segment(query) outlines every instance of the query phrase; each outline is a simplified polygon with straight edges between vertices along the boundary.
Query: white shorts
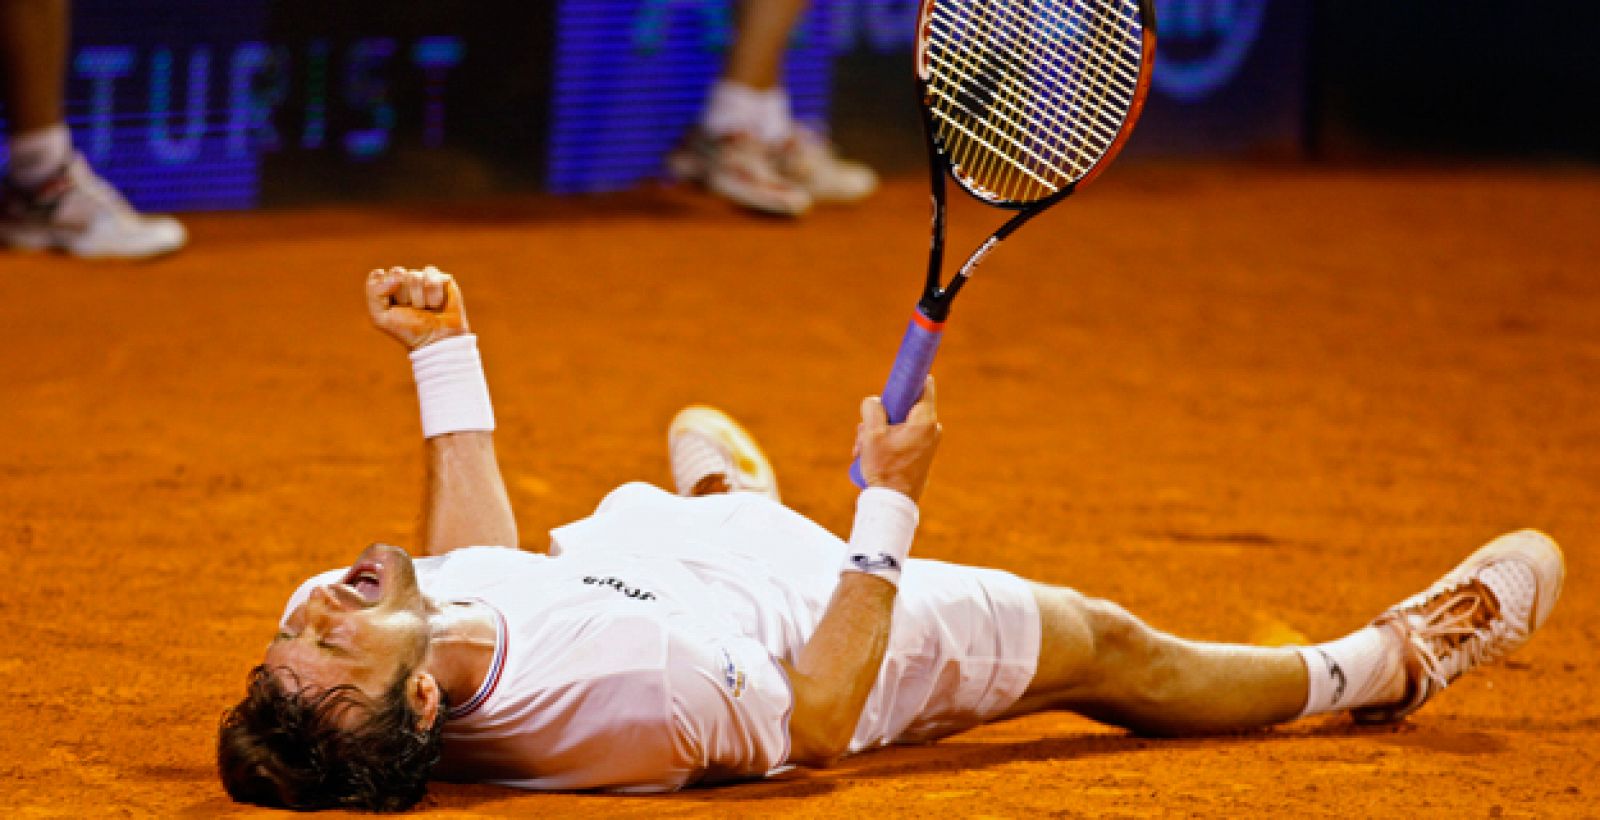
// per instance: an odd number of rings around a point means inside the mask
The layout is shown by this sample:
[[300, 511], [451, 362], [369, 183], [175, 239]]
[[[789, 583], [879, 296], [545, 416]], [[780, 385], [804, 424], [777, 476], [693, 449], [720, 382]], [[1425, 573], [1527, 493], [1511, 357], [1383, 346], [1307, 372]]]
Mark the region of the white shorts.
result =
[[[717, 599], [709, 608], [728, 615], [738, 632], [761, 642], [773, 656], [793, 662], [831, 599], [847, 549], [845, 542], [799, 513], [755, 493], [734, 493], [688, 499], [642, 483], [630, 483], [608, 494], [593, 517], [553, 530], [553, 552], [638, 549], [651, 555], [673, 557], [709, 587]], [[902, 574], [885, 661], [851, 742], [852, 752], [892, 743], [923, 743], [994, 719], [1015, 704], [1035, 676], [1040, 645], [1040, 615], [1030, 584], [1007, 572], [911, 558]]]
[[923, 743], [973, 727], [1000, 716], [1020, 699], [1035, 675], [1041, 640], [1041, 619], [1032, 587], [1019, 577], [1003, 571], [963, 566], [930, 560], [911, 559], [902, 575], [885, 662], [852, 740], [851, 752], [894, 743]]

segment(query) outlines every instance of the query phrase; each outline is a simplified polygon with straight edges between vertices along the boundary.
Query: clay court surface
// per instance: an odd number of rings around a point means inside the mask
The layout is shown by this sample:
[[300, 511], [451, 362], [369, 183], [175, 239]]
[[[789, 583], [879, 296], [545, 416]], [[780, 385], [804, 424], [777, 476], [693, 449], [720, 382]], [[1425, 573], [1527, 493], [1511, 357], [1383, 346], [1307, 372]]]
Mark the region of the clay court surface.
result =
[[[1297, 816], [1575, 816], [1600, 814], [1600, 566], [1600, 178], [1591, 171], [1322, 171], [1129, 165], [1024, 231], [989, 262], [957, 307], [937, 369], [946, 433], [915, 554], [1005, 568], [1121, 601], [1154, 624], [1200, 638], [1272, 642], [1331, 639], [1424, 585], [1485, 539], [1525, 525], [1546, 529], [1566, 548], [1570, 580], [1549, 624], [1511, 663], [1471, 675], [1401, 727], [1363, 730], [1329, 717], [1262, 734], [1171, 741], [1141, 739], [1067, 715], [1019, 719], [925, 746], [860, 755], [834, 770], [656, 798], [528, 794], [482, 786], [436, 785], [424, 809], [448, 816]], [[743, 419], [767, 444], [789, 503], [838, 532], [848, 528], [854, 495], [844, 476], [860, 396], [878, 390], [910, 309], [927, 239], [924, 181], [896, 179], [868, 208], [824, 210], [797, 224], [752, 220], [685, 191], [645, 191], [608, 198], [194, 216], [192, 250], [157, 263], [96, 265], [40, 256], [0, 255], [6, 391], [0, 406], [0, 545], [8, 565], [1, 605], [0, 813], [7, 816], [214, 815], [235, 811], [213, 775], [214, 726], [258, 658], [288, 593], [311, 572], [342, 565], [370, 540], [410, 544], [421, 489], [420, 436], [405, 355], [366, 325], [360, 279], [371, 266], [436, 264], [460, 276], [497, 402], [500, 454], [526, 546], [541, 549], [546, 528], [583, 516], [612, 486], [638, 477], [665, 483], [664, 424], [683, 403], [715, 402]], [[964, 204], [953, 214], [961, 254], [997, 214]]]

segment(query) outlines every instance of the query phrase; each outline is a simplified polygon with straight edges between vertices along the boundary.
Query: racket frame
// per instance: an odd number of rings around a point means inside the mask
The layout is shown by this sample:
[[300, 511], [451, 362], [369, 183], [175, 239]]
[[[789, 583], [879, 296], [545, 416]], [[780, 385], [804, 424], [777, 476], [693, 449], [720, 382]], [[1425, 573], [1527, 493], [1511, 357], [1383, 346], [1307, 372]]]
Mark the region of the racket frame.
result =
[[[1138, 0], [1142, 23], [1140, 73], [1127, 116], [1107, 150], [1083, 176], [1036, 201], [997, 199], [969, 182], [950, 159], [938, 135], [932, 111], [926, 52], [935, 0], [922, 0], [919, 12], [915, 54], [916, 86], [930, 173], [931, 228], [928, 265], [923, 290], [902, 340], [881, 397], [890, 424], [902, 424], [919, 397], [940, 343], [953, 300], [984, 258], [1019, 228], [1093, 180], [1116, 158], [1136, 125], [1148, 95], [1156, 45], [1156, 22], [1153, 0]], [[973, 251], [947, 285], [943, 283], [947, 201], [945, 176], [949, 175], [974, 200], [1016, 212]], [[850, 467], [850, 476], [859, 487], [867, 486], [858, 457]]]
[[[932, 93], [930, 89], [927, 50], [935, 0], [922, 0], [919, 12], [914, 61], [916, 88], [929, 162], [932, 212], [932, 225], [928, 269], [917, 311], [930, 323], [941, 325], [947, 320], [951, 302], [981, 261], [1021, 226], [1097, 178], [1121, 151], [1140, 117], [1148, 95], [1156, 45], [1156, 20], [1153, 0], [1138, 0], [1142, 24], [1140, 74], [1128, 113], [1111, 145], [1080, 179], [1067, 184], [1043, 198], [1030, 201], [1003, 199], [990, 195], [970, 181], [951, 160], [940, 138], [932, 111]], [[1017, 212], [975, 249], [947, 285], [943, 284], [946, 214], [946, 174], [970, 196], [984, 204]]]

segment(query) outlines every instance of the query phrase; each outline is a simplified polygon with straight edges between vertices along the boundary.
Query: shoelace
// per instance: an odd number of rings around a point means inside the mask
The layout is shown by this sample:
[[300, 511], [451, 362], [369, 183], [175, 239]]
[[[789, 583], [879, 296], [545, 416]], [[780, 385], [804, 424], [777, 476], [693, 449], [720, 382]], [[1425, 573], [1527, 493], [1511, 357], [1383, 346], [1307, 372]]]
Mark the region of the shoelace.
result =
[[[1484, 596], [1494, 593], [1485, 587], [1458, 590], [1440, 605], [1408, 617], [1411, 642], [1416, 649], [1425, 676], [1441, 689], [1464, 670], [1492, 660], [1488, 650], [1497, 643], [1492, 638], [1506, 626], [1496, 607], [1488, 606]], [[1444, 649], [1443, 657], [1435, 648]], [[1487, 621], [1480, 625], [1477, 620]]]

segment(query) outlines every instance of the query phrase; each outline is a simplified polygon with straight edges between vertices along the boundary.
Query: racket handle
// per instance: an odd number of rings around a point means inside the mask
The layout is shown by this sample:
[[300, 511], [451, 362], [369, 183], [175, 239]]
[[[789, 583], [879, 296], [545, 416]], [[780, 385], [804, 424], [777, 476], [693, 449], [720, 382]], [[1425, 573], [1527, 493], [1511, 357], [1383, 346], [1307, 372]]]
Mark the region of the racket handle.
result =
[[[943, 334], [943, 323], [930, 320], [918, 310], [906, 330], [881, 398], [890, 424], [898, 424], [903, 422], [921, 395], [926, 378], [929, 373]], [[849, 471], [851, 479], [858, 487], [866, 488], [859, 457], [853, 461]]]

